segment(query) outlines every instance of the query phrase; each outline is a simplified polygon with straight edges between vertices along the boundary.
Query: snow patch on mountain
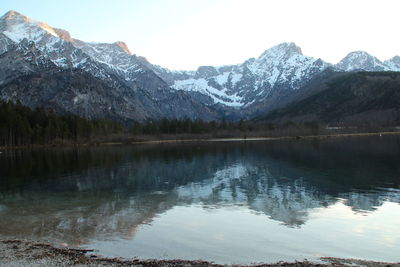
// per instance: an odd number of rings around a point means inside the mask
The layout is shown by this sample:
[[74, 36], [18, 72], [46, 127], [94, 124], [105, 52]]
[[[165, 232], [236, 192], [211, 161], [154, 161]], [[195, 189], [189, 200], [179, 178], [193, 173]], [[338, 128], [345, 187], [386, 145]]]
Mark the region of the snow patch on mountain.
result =
[[[219, 103], [227, 106], [234, 107], [238, 107], [243, 105], [241, 97], [236, 94], [228, 95], [226, 89], [222, 90], [219, 90], [213, 87], [208, 85], [208, 81], [204, 78], [198, 79], [192, 79], [194, 78], [186, 80], [176, 81], [173, 87], [177, 90], [190, 91], [199, 92], [208, 96], [212, 98], [215, 103]], [[218, 81], [223, 82], [223, 80], [221, 79]]]
[[240, 81], [243, 76], [241, 73], [230, 73], [231, 82], [233, 86], [234, 86]]
[[228, 72], [224, 72], [226, 73], [223, 73], [219, 75], [214, 78], [217, 83], [222, 86], [223, 85], [227, 83], [228, 82], [228, 78], [230, 73]]
[[239, 107], [251, 105], [253, 103], [261, 101], [276, 87], [283, 87], [295, 90], [314, 75], [322, 71], [330, 65], [318, 59], [305, 56], [301, 53], [301, 49], [293, 43], [283, 43], [265, 51], [258, 59], [250, 59], [239, 65], [218, 67], [206, 66], [201, 67], [193, 74], [183, 79], [176, 79], [172, 85], [173, 89], [199, 92], [210, 97], [216, 105], [219, 103], [225, 105]]
[[[12, 40], [17, 43], [21, 41], [25, 38], [36, 43], [37, 43], [43, 40], [43, 38], [47, 38], [48, 47], [52, 47], [53, 44], [57, 41], [59, 41], [59, 37], [55, 31], [51, 26], [46, 23], [41, 22], [33, 20], [19, 13], [14, 11], [10, 11], [0, 18], [0, 22], [1, 20], [0, 28], [4, 34]], [[54, 39], [47, 35], [55, 37]]]
[[137, 63], [132, 61], [132, 56], [129, 50], [125, 44], [121, 42], [109, 43], [89, 43], [78, 40], [74, 40], [73, 45], [78, 48], [82, 50], [92, 58], [97, 61], [108, 66], [108, 67], [125, 71], [132, 68]]

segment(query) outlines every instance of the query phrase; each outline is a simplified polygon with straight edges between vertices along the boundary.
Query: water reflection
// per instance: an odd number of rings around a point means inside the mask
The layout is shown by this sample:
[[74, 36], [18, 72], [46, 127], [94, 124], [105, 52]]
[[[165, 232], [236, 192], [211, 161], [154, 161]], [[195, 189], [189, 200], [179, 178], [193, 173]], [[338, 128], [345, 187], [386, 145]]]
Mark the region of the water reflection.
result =
[[36, 238], [66, 242], [70, 244], [85, 244], [94, 239], [103, 240], [115, 238], [133, 239], [139, 225], [149, 224], [160, 215], [177, 206], [200, 205], [205, 208], [216, 209], [223, 207], [245, 207], [255, 213], [263, 214], [287, 227], [300, 228], [310, 220], [310, 210], [329, 207], [339, 202], [350, 207], [354, 212], [368, 215], [386, 202], [400, 203], [400, 139], [396, 137], [370, 137], [313, 141], [302, 141], [230, 143], [215, 143], [73, 149], [62, 149], [7, 152], [0, 157], [0, 236], [7, 237]]

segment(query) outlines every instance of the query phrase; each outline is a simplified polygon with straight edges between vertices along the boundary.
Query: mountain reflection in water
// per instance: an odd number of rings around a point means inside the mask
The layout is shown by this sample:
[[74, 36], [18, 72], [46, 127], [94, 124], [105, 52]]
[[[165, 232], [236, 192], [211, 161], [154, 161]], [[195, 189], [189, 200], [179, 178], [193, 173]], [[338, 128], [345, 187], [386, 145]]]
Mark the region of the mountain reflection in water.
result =
[[310, 210], [329, 207], [340, 202], [350, 207], [356, 213], [370, 214], [385, 202], [400, 203], [400, 139], [396, 137], [368, 137], [362, 138], [344, 138], [310, 141], [234, 142], [149, 145], [121, 147], [72, 148], [25, 151], [8, 151], [0, 156], [0, 237], [28, 238], [67, 242], [71, 244], [85, 244], [94, 239], [105, 240], [115, 238], [132, 239], [140, 225], [149, 224], [160, 215], [175, 207], [196, 205], [208, 209], [218, 209], [222, 207], [244, 207], [258, 214], [264, 214], [284, 227], [302, 228], [308, 222]]

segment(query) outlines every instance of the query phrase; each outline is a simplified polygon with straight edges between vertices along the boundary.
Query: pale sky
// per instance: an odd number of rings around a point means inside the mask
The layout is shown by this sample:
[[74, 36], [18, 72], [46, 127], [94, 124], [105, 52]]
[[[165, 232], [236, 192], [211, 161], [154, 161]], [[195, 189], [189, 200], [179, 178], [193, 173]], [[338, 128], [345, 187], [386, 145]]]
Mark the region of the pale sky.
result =
[[351, 51], [363, 50], [383, 60], [400, 54], [400, 36], [399, 32], [400, 20], [400, 0], [261, 0], [91, 0], [47, 1], [17, 0], [1, 0], [0, 13], [3, 14], [9, 10], [15, 10], [34, 19], [46, 22], [52, 26], [68, 30], [74, 38], [86, 41], [106, 42], [125, 41], [132, 52], [145, 57], [152, 63], [173, 69], [195, 69], [201, 65], [224, 65], [240, 63], [251, 57], [257, 57], [268, 48], [283, 42], [294, 42], [301, 47], [304, 54], [330, 62], [336, 63]]

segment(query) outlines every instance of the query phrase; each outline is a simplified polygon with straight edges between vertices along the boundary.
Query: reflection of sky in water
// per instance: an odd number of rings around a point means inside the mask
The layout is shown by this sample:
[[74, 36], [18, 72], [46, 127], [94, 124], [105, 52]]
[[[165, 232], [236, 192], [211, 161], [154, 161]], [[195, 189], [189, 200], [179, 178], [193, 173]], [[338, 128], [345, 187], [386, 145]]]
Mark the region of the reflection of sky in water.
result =
[[72, 150], [16, 153], [0, 158], [0, 171], [5, 177], [0, 182], [0, 237], [34, 238], [98, 248], [101, 254], [126, 257], [203, 259], [216, 261], [242, 263], [311, 259], [321, 256], [347, 257], [391, 261], [399, 261], [400, 231], [400, 168], [397, 160], [400, 155], [400, 143], [398, 138], [376, 139], [359, 139], [327, 140], [319, 142], [273, 142], [237, 143], [99, 148], [76, 151]]
[[398, 261], [398, 248], [400, 244], [400, 231], [398, 225], [400, 217], [400, 208], [396, 204], [386, 203], [373, 213], [368, 215], [356, 213], [340, 201], [326, 209], [318, 208], [310, 211], [310, 221], [300, 229], [284, 227], [276, 221], [268, 219], [264, 214], [255, 213], [245, 207], [237, 207], [227, 206], [216, 209], [208, 209], [198, 205], [184, 206], [175, 207], [159, 216], [149, 225], [141, 225], [134, 236], [119, 240], [96, 242], [88, 245], [97, 249], [103, 254], [123, 257], [168, 258], [206, 259], [218, 262], [231, 263], [243, 263], [288, 260], [314, 259], [323, 256], [345, 257], [392, 261]]

